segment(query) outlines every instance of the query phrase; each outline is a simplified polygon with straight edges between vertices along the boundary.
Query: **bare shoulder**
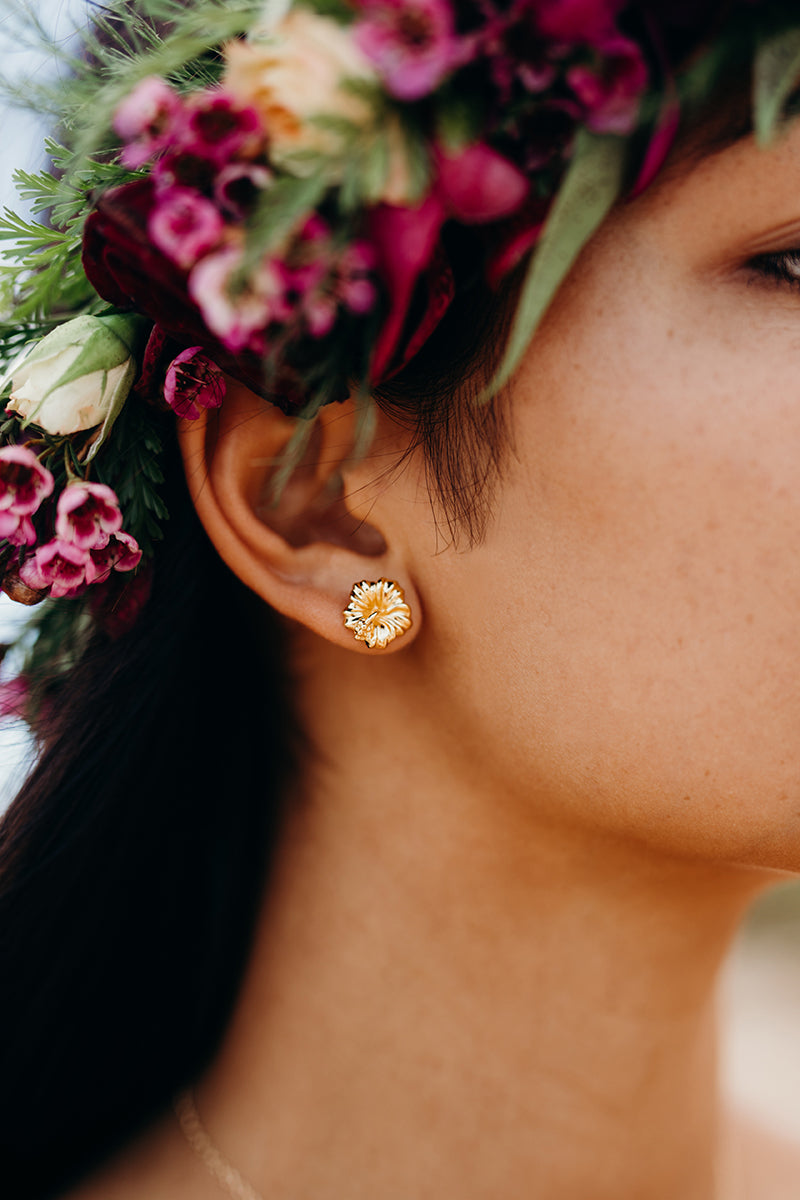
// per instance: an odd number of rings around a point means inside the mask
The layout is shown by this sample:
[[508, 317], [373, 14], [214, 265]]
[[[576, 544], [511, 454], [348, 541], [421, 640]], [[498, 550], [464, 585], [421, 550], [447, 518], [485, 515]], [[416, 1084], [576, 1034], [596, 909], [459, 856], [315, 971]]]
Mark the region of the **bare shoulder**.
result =
[[800, 1193], [800, 1144], [776, 1131], [766, 1127], [747, 1114], [738, 1114], [736, 1118], [736, 1130], [741, 1151], [742, 1174], [746, 1185], [743, 1195], [748, 1200], [796, 1200]]

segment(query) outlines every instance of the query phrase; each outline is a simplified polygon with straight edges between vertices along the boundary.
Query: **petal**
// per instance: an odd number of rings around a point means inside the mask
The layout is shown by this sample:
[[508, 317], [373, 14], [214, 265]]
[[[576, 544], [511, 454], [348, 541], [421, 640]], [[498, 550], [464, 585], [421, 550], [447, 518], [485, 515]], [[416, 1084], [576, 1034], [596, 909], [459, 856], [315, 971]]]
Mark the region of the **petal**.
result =
[[526, 198], [529, 190], [528, 180], [519, 169], [501, 155], [484, 144], [469, 147], [459, 154], [452, 156], [442, 154], [439, 159], [438, 193], [452, 215], [466, 224], [489, 222], [509, 215], [517, 210]]
[[369, 214], [369, 232], [378, 257], [378, 270], [382, 277], [390, 300], [390, 308], [376, 343], [371, 368], [372, 380], [379, 380], [387, 369], [401, 339], [415, 285], [431, 259], [446, 215], [443, 201], [437, 195], [431, 195], [415, 209], [381, 204]]

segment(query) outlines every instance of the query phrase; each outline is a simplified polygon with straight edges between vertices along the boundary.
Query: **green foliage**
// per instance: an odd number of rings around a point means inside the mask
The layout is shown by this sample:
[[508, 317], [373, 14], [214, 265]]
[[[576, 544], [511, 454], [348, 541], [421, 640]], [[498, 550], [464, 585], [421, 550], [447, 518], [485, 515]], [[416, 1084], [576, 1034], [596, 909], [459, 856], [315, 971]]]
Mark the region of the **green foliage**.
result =
[[607, 215], [622, 191], [628, 144], [623, 139], [610, 136], [598, 136], [582, 128], [577, 135], [574, 155], [554, 203], [538, 246], [531, 260], [502, 362], [489, 388], [495, 393], [507, 382], [520, 362], [528, 344], [553, 298], [581, 251]]
[[135, 394], [127, 401], [108, 438], [109, 451], [93, 461], [93, 472], [98, 481], [111, 486], [118, 496], [125, 520], [124, 528], [136, 538], [146, 559], [152, 555], [154, 546], [163, 536], [162, 527], [169, 514], [159, 492], [164, 479], [161, 463], [163, 455], [162, 423], [155, 410], [145, 405]]
[[451, 89], [444, 92], [439, 101], [436, 115], [437, 137], [443, 148], [451, 154], [462, 150], [479, 138], [485, 126], [485, 112], [479, 96], [474, 93]]
[[248, 222], [246, 233], [246, 246], [242, 270], [243, 275], [252, 270], [264, 256], [276, 250], [294, 230], [301, 216], [313, 210], [322, 200], [328, 188], [328, 184], [320, 172], [316, 172], [306, 177], [286, 176], [276, 181], [274, 185], [262, 192], [255, 210]]
[[793, 29], [766, 37], [757, 50], [754, 65], [754, 83], [753, 104], [755, 133], [760, 144], [765, 145], [772, 139], [790, 96], [800, 83], [800, 29]]

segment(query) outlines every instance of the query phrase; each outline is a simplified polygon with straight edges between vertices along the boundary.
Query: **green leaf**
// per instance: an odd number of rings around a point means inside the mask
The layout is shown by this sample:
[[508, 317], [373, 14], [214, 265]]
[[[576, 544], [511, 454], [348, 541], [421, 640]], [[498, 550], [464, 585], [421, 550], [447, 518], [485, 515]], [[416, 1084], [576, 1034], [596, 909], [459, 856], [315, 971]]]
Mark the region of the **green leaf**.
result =
[[767, 144], [774, 135], [789, 96], [800, 81], [800, 29], [790, 29], [769, 37], [758, 47], [754, 63], [753, 98], [753, 120], [757, 141], [762, 145]]
[[390, 157], [388, 140], [382, 136], [377, 136], [371, 143], [364, 155], [360, 173], [362, 194], [368, 204], [378, 203], [382, 198], [385, 189], [390, 167]]
[[279, 246], [294, 229], [301, 217], [313, 211], [321, 201], [327, 189], [327, 184], [321, 175], [315, 174], [304, 178], [282, 177], [262, 193], [255, 211], [248, 223], [246, 248], [242, 268], [244, 274], [254, 267], [264, 255]]
[[502, 361], [486, 392], [493, 395], [507, 382], [519, 364], [530, 341], [552, 300], [583, 248], [605, 218], [622, 191], [626, 156], [626, 142], [623, 138], [595, 135], [582, 128], [577, 135], [574, 155], [554, 202], [538, 246], [532, 257]]
[[[111, 430], [122, 411], [138, 371], [138, 364], [132, 359], [129, 363], [122, 379], [118, 382], [110, 408], [97, 435], [93, 440], [85, 459], [87, 463], [91, 461], [106, 441]], [[103, 397], [107, 387], [107, 372], [103, 374]]]
[[453, 93], [443, 98], [436, 116], [437, 130], [437, 141], [448, 152], [457, 153], [476, 141], [483, 128], [483, 113], [475, 95]]

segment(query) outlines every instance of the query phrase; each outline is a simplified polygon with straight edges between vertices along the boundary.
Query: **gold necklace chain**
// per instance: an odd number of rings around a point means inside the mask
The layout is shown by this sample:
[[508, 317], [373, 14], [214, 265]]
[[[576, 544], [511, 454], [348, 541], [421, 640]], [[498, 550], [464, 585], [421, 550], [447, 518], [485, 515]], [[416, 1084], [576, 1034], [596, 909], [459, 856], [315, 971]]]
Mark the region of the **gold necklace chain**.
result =
[[[191, 1088], [176, 1096], [173, 1105], [174, 1111], [183, 1135], [195, 1155], [208, 1172], [232, 1200], [262, 1200], [264, 1199], [217, 1148], [201, 1121]], [[740, 1154], [735, 1155], [729, 1154], [718, 1154], [715, 1166], [715, 1196], [727, 1200], [734, 1197], [743, 1197]], [[733, 1143], [736, 1150], [740, 1150], [737, 1138]]]
[[264, 1200], [261, 1196], [220, 1151], [210, 1137], [199, 1116], [192, 1090], [188, 1089], [176, 1097], [173, 1103], [173, 1109], [184, 1137], [197, 1158], [208, 1172], [232, 1200]]

